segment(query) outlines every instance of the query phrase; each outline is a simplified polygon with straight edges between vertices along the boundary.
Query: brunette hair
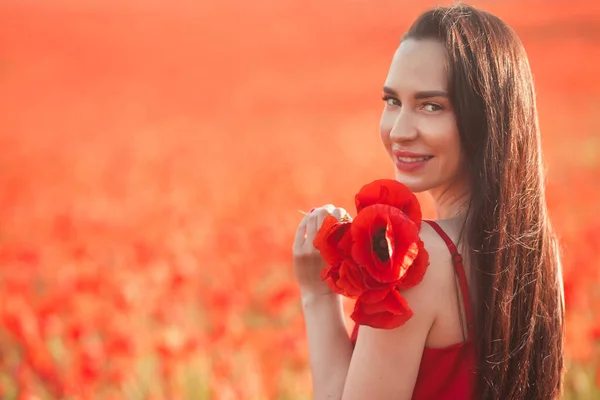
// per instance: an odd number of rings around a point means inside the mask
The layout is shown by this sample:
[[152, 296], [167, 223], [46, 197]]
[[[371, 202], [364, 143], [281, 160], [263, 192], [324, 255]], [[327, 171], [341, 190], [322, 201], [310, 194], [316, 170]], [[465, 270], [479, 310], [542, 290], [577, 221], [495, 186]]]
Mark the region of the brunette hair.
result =
[[474, 391], [476, 399], [544, 399], [556, 399], [562, 394], [564, 326], [564, 306], [559, 251], [548, 217], [545, 196], [545, 181], [541, 155], [540, 135], [532, 75], [524, 47], [514, 31], [496, 16], [463, 4], [448, 7], [439, 7], [426, 12], [416, 20], [402, 39], [437, 39], [446, 47], [449, 89], [472, 186], [472, 193], [465, 225], [465, 231], [472, 271], [473, 294], [477, 299], [474, 342], [477, 366]]

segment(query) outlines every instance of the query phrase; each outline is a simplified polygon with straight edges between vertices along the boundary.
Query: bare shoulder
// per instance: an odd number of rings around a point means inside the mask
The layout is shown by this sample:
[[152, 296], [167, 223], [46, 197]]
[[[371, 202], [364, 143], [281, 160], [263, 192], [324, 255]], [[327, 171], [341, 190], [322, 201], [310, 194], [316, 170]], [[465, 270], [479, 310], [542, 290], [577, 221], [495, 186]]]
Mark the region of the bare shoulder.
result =
[[449, 248], [442, 238], [429, 224], [424, 222], [421, 229], [420, 236], [429, 255], [430, 265], [427, 270], [424, 280], [427, 278], [430, 285], [434, 286], [441, 285], [453, 280], [454, 272], [452, 268], [452, 257]]
[[446, 281], [447, 278], [452, 277], [452, 269], [447, 267], [452, 265], [452, 258], [446, 244], [439, 234], [428, 224], [423, 222], [421, 229], [420, 237], [423, 242], [425, 249], [429, 255], [429, 266], [421, 283], [415, 287], [423, 288], [423, 290], [435, 289], [439, 285]]
[[445, 242], [435, 230], [428, 224], [424, 222], [421, 229], [420, 237], [429, 256], [429, 265], [421, 283], [412, 288], [404, 290], [405, 296], [412, 297], [417, 296], [420, 303], [424, 303], [428, 305], [435, 305], [439, 299], [439, 290], [451, 283], [453, 278], [452, 261], [450, 252]]
[[[461, 296], [457, 281], [457, 277], [450, 250], [440, 235], [428, 223], [423, 223], [421, 231], [421, 238], [430, 258], [430, 263], [423, 280], [423, 287], [419, 298], [427, 298], [423, 301], [427, 307], [426, 311], [433, 322], [428, 333], [426, 346], [431, 347], [444, 347], [462, 342], [466, 328], [461, 325], [460, 314], [464, 320], [466, 315], [461, 303]], [[452, 241], [456, 244], [454, 233], [458, 234], [456, 227], [440, 225], [445, 233], [449, 235]]]

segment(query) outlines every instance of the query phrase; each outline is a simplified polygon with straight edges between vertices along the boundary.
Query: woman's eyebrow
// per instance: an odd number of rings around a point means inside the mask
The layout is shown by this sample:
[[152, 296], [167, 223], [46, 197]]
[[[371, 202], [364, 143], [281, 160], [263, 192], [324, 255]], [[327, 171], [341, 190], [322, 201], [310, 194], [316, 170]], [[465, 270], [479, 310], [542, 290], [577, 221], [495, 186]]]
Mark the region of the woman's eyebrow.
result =
[[[448, 97], [448, 92], [441, 90], [431, 90], [429, 91], [419, 91], [414, 94], [415, 99], [423, 99], [437, 97]], [[389, 87], [383, 86], [383, 93], [394, 96], [398, 97], [398, 93], [393, 89]]]
[[418, 92], [415, 94], [415, 98], [418, 99], [423, 99], [435, 97], [448, 97], [448, 93], [445, 91], [439, 91], [436, 90], [432, 91], [424, 91]]
[[398, 93], [394, 90], [391, 88], [384, 86], [383, 89], [383, 93], [394, 96], [398, 97]]

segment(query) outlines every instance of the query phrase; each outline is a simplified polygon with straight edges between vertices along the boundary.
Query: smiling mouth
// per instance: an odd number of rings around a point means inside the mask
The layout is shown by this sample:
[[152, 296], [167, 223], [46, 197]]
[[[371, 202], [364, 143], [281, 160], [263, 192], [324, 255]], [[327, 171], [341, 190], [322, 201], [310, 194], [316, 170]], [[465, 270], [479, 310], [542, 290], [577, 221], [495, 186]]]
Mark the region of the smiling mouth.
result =
[[434, 157], [432, 156], [426, 156], [422, 157], [397, 157], [397, 160], [406, 163], [414, 163], [426, 161]]
[[405, 155], [401, 156], [397, 154], [395, 156], [395, 163], [397, 170], [407, 173], [415, 173], [423, 169], [434, 156], [407, 156]]

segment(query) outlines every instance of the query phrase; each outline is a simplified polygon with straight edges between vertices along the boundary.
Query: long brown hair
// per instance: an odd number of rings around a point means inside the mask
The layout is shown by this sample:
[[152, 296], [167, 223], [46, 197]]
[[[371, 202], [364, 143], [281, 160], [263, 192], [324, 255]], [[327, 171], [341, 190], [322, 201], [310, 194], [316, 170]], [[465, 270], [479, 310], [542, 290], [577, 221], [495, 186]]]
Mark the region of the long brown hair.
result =
[[415, 21], [403, 39], [437, 39], [445, 45], [448, 60], [449, 90], [471, 179], [472, 193], [465, 225], [466, 242], [469, 246], [474, 286], [473, 294], [477, 300], [474, 338], [477, 367], [474, 392], [477, 399], [537, 399], [544, 400], [558, 398], [562, 392], [564, 324], [564, 310], [558, 246], [547, 215], [539, 126], [531, 71], [523, 45], [512, 29], [496, 16], [467, 5], [460, 4], [449, 7], [439, 7], [424, 13]]

